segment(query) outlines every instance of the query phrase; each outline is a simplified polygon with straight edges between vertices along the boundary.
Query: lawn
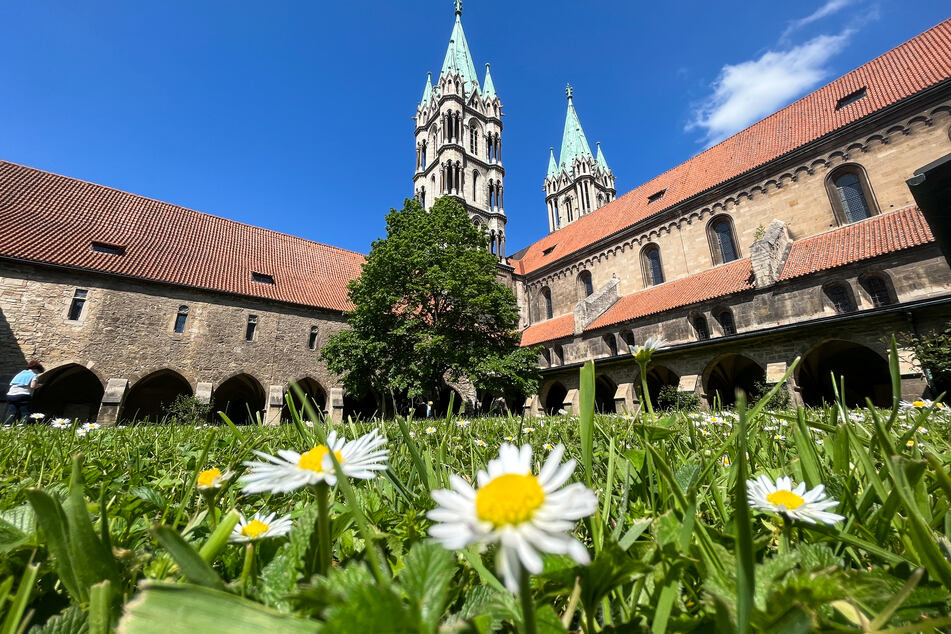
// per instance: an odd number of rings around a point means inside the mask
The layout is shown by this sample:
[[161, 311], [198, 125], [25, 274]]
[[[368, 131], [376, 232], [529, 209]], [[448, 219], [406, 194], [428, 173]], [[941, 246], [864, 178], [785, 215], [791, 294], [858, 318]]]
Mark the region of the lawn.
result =
[[[0, 430], [0, 632], [280, 632], [699, 631], [923, 631], [951, 629], [951, 448], [951, 417], [943, 405], [927, 402], [899, 404], [891, 410], [849, 409], [842, 406], [769, 412], [763, 407], [713, 412], [600, 415], [583, 406], [580, 417], [446, 419], [353, 422], [335, 427], [303, 420], [279, 427], [135, 425], [108, 429], [54, 428], [49, 421]], [[565, 529], [582, 543], [592, 562], [582, 566], [567, 554], [544, 554], [539, 571], [512, 588], [497, 566], [498, 545], [462, 544], [450, 550], [428, 536], [434, 491], [449, 488], [453, 474], [472, 484], [505, 444], [531, 445], [533, 473], [560, 444], [577, 465], [570, 480], [596, 494], [594, 511]], [[386, 439], [387, 469], [282, 493], [243, 493], [247, 462], [288, 449], [303, 453], [322, 443], [330, 429], [351, 440], [377, 429]], [[749, 505], [747, 480], [761, 476], [824, 487], [842, 521], [812, 523]], [[277, 519], [289, 515], [289, 532], [274, 536], [246, 528], [256, 512], [277, 533]], [[520, 512], [505, 495], [496, 498], [496, 512]], [[245, 527], [245, 541], [230, 541], [236, 527]], [[338, 477], [348, 464], [330, 460]]]

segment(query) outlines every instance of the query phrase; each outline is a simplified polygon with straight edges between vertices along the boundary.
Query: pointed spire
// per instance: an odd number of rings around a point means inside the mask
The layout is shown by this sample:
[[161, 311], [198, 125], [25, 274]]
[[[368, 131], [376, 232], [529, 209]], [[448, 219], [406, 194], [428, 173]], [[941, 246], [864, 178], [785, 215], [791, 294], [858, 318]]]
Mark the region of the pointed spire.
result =
[[603, 171], [607, 172], [611, 171], [607, 163], [603, 153], [601, 149], [600, 142], [597, 142], [597, 162]]
[[421, 105], [427, 105], [431, 98], [433, 89], [431, 79], [431, 72], [427, 72], [427, 79], [424, 88], [421, 103]]
[[448, 48], [440, 74], [440, 78], [445, 75], [460, 73], [464, 81], [464, 91], [467, 96], [474, 87], [478, 85], [478, 81], [475, 69], [461, 22], [462, 4], [461, 0], [455, 0], [455, 22], [452, 30]]
[[592, 154], [573, 103], [573, 89], [569, 83], [566, 88], [568, 104], [560, 156], [560, 163], [569, 167], [575, 158], [590, 157]]
[[550, 147], [550, 156], [547, 174], [547, 178], [553, 178], [557, 177], [558, 171], [558, 164], [556, 163], [553, 151], [553, 147]]
[[494, 83], [491, 76], [490, 71], [490, 64], [486, 62], [485, 66], [486, 66], [485, 80], [483, 83], [483, 91], [484, 97], [488, 98], [492, 98], [497, 96], [495, 90]]

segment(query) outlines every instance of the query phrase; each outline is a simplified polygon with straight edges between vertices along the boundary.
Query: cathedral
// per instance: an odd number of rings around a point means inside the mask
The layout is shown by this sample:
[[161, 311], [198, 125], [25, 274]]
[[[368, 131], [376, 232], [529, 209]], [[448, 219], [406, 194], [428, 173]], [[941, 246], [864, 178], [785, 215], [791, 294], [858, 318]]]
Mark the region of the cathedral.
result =
[[[414, 117], [415, 162], [412, 193], [427, 209], [441, 196], [454, 196], [488, 236], [499, 274], [519, 302], [523, 346], [537, 347], [543, 379], [538, 393], [507, 406], [526, 416], [579, 409], [578, 367], [596, 360], [596, 405], [603, 412], [636, 410], [640, 377], [628, 349], [653, 337], [665, 341], [646, 377], [650, 394], [694, 395], [706, 408], [732, 404], [736, 387], [755, 394], [790, 373], [786, 388], [791, 404], [818, 405], [833, 398], [830, 374], [843, 376], [846, 402], [890, 404], [888, 341], [943, 329], [951, 319], [951, 270], [947, 254], [951, 151], [951, 20], [943, 22], [622, 195], [600, 143], [588, 143], [570, 84], [566, 89], [565, 122], [558, 154], [551, 148], [536, 212], [547, 216], [548, 234], [515, 252], [506, 244], [502, 104], [487, 63], [479, 73], [462, 26], [462, 3], [457, 1], [448, 47], [438, 76], [428, 75]], [[347, 283], [360, 273], [363, 255], [22, 165], [0, 160], [0, 378], [7, 380], [34, 358], [47, 367], [34, 399], [37, 411], [109, 424], [136, 418], [160, 418], [180, 395], [213, 404], [239, 422], [256, 417], [275, 425], [287, 416], [283, 397], [294, 382], [333, 420], [380, 410], [375, 395], [348, 395], [318, 357], [329, 336], [346, 327]], [[899, 351], [902, 396], [916, 399], [937, 389], [905, 344]], [[458, 387], [461, 398], [476, 410], [493, 399]]]

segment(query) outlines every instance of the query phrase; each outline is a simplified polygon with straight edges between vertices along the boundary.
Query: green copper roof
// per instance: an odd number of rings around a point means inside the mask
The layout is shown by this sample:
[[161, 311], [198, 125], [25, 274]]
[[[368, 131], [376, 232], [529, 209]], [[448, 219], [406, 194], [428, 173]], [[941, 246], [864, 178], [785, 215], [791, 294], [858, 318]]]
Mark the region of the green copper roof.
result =
[[553, 148], [550, 148], [550, 156], [547, 174], [547, 178], [552, 178], [557, 176], [558, 172], [558, 164], [556, 163], [553, 151]]
[[421, 104], [425, 105], [428, 104], [431, 98], [433, 89], [431, 81], [431, 72], [427, 72], [427, 78], [422, 97]]
[[449, 44], [440, 75], [453, 74], [458, 71], [464, 80], [464, 91], [467, 96], [478, 83], [477, 76], [461, 22], [461, 2], [457, 2], [455, 22], [452, 30]]
[[566, 89], [568, 100], [568, 105], [559, 162], [569, 167], [574, 159], [592, 155], [591, 151], [582, 128], [576, 111], [573, 104], [573, 92], [570, 83]]
[[489, 68], [489, 63], [486, 63], [486, 67], [485, 80], [483, 83], [483, 96], [487, 98], [497, 97], [495, 90], [494, 83], [491, 76]]
[[610, 168], [609, 168], [603, 153], [601, 149], [600, 142], [597, 142], [597, 162], [601, 169], [606, 172], [610, 172]]

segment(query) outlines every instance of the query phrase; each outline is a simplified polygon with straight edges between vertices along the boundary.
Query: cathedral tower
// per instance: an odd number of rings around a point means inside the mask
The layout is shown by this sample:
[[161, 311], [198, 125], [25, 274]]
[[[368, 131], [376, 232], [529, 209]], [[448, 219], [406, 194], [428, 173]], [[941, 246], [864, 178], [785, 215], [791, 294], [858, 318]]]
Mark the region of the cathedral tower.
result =
[[487, 63], [483, 82], [480, 84], [461, 23], [462, 1], [455, 0], [455, 20], [442, 68], [434, 85], [429, 73], [415, 118], [416, 166], [414, 177], [414, 194], [427, 210], [441, 196], [452, 195], [464, 205], [471, 219], [485, 228], [489, 236], [491, 251], [505, 261], [505, 215], [503, 207], [503, 185], [504, 171], [501, 160], [502, 109]]
[[569, 83], [566, 89], [568, 104], [559, 161], [555, 162], [554, 148], [550, 148], [549, 164], [544, 186], [548, 211], [549, 231], [552, 232], [599, 208], [616, 197], [614, 176], [598, 143], [596, 157], [592, 154], [573, 103], [573, 90]]

